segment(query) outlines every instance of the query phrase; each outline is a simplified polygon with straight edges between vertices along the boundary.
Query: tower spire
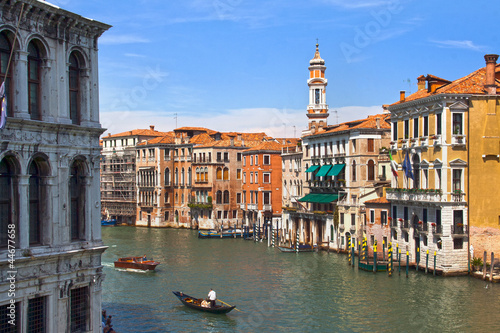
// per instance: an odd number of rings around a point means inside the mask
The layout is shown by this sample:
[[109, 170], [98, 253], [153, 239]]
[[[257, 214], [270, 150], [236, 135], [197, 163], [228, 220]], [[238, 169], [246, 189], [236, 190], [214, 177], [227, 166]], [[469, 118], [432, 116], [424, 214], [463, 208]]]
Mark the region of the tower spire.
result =
[[307, 83], [309, 87], [309, 104], [307, 108], [308, 128], [303, 134], [312, 134], [316, 132], [327, 125], [328, 111], [328, 106], [326, 103], [326, 93], [327, 79], [325, 79], [325, 69], [326, 71], [325, 61], [321, 58], [319, 50], [319, 44], [317, 39], [315, 54], [312, 60], [311, 58], [309, 68], [310, 74]]

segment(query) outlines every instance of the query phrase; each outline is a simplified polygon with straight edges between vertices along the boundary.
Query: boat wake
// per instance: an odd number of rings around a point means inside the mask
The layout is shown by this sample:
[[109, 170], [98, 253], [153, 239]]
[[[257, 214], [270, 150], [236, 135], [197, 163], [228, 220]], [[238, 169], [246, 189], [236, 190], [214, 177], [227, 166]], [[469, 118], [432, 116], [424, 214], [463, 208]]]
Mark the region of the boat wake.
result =
[[115, 270], [120, 271], [128, 272], [139, 273], [144, 273], [153, 272], [155, 271], [149, 270], [144, 270], [128, 268], [115, 268]]

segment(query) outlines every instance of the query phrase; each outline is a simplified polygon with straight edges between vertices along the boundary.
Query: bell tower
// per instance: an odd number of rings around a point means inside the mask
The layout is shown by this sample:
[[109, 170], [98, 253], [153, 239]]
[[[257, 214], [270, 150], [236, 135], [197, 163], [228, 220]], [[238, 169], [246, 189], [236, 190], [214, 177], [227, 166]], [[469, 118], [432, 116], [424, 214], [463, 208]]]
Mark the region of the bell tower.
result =
[[307, 108], [308, 128], [305, 132], [309, 132], [309, 134], [313, 134], [323, 127], [327, 126], [328, 110], [328, 106], [326, 103], [326, 93], [327, 79], [325, 79], [325, 69], [326, 71], [325, 61], [320, 56], [319, 49], [319, 45], [317, 42], [314, 58], [310, 60], [310, 64], [309, 68], [310, 74], [307, 83], [309, 87], [309, 103]]

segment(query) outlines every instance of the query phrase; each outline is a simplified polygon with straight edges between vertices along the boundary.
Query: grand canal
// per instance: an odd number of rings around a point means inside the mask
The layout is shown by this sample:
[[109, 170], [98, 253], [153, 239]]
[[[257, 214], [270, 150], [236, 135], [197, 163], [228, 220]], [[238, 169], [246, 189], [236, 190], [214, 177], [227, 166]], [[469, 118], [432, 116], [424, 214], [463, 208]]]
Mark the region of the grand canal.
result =
[[[106, 276], [103, 286], [103, 307], [113, 318], [113, 327], [118, 333], [129, 332], [352, 332], [368, 331], [415, 332], [489, 332], [500, 331], [500, 285], [493, 284], [467, 277], [444, 278], [411, 271], [408, 279], [403, 272], [389, 277], [384, 273], [375, 274], [349, 268], [346, 255], [325, 252], [293, 254], [280, 253], [276, 248], [267, 247], [267, 243], [256, 243], [239, 239], [198, 239], [195, 231], [187, 230], [115, 227], [102, 229], [104, 244], [109, 246], [102, 259]], [[236, 305], [240, 312], [234, 310], [226, 315], [208, 314], [185, 308], [171, 292], [178, 290], [196, 297], [205, 297], [211, 288], [216, 289], [218, 298], [225, 302]], [[119, 257], [145, 254], [161, 262], [155, 272], [141, 273], [113, 269], [113, 261]]]

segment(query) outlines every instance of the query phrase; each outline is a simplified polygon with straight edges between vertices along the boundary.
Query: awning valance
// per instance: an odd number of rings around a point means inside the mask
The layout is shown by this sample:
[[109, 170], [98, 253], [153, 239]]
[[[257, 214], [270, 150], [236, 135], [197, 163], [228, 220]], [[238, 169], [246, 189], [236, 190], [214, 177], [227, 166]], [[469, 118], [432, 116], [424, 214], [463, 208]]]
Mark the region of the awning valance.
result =
[[319, 168], [319, 166], [317, 165], [312, 165], [314, 166], [310, 166], [305, 172], [313, 172]]
[[327, 176], [338, 176], [338, 175], [342, 170], [345, 166], [345, 164], [336, 164], [335, 166], [334, 164], [328, 173]]
[[330, 165], [323, 165], [318, 172], [317, 171], [316, 177], [319, 177], [326, 176], [328, 172], [332, 166]]
[[338, 194], [317, 193], [311, 193], [298, 200], [300, 202], [324, 203], [330, 203], [338, 200], [339, 196]]

